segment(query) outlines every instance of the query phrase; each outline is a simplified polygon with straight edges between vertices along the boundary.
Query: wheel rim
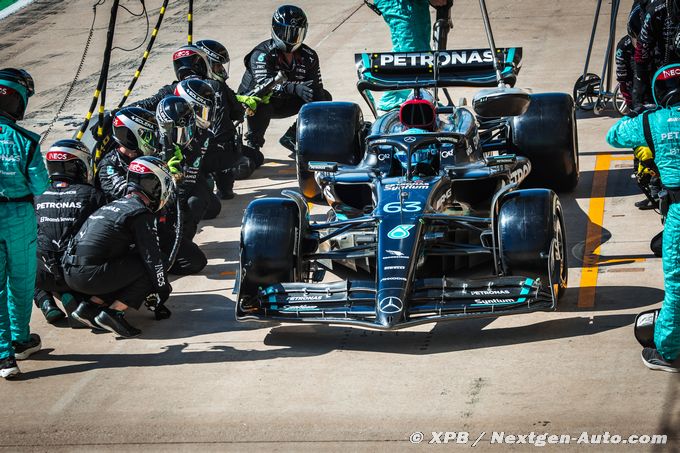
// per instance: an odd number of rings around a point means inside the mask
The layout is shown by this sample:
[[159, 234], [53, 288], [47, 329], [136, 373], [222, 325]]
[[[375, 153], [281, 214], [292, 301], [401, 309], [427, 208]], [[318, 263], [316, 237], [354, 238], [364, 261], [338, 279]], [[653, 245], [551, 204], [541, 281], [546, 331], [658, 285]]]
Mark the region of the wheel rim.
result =
[[620, 115], [624, 116], [629, 113], [629, 109], [620, 91], [620, 86], [618, 83], [615, 89], [613, 97], [612, 98], [612, 102], [615, 109]]
[[559, 291], [566, 287], [566, 262], [565, 258], [566, 246], [566, 239], [564, 235], [564, 231], [561, 217], [558, 210], [555, 216], [555, 233], [550, 256], [550, 260], [551, 280], [550, 284], [554, 286], [555, 296], [559, 296]]
[[593, 110], [598, 99], [597, 90], [600, 84], [600, 77], [595, 74], [589, 73], [584, 76], [580, 76], [574, 87], [574, 99], [577, 106], [579, 108], [586, 111]]

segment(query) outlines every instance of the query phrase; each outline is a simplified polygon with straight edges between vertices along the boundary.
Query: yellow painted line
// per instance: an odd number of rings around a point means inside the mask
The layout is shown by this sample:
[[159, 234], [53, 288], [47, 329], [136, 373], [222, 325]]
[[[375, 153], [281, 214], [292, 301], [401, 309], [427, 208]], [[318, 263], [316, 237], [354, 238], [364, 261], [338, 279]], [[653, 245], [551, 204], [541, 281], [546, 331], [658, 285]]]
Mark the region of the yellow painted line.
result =
[[645, 262], [647, 258], [618, 258], [616, 259], [610, 259], [598, 260], [598, 265], [607, 264], [628, 263], [636, 263]]
[[602, 241], [602, 234], [608, 174], [612, 161], [621, 161], [632, 160], [632, 156], [615, 157], [610, 154], [602, 154], [597, 156], [591, 191], [590, 204], [588, 212], [589, 222], [587, 228], [580, 285], [579, 284], [578, 308], [590, 308], [594, 307], [599, 268], [599, 264], [612, 264], [624, 262], [644, 262], [645, 258], [632, 258], [600, 259], [600, 249]]
[[598, 276], [598, 257], [601, 244], [606, 190], [608, 174], [612, 159], [610, 154], [597, 155], [592, 185], [588, 215], [589, 221], [587, 227], [586, 237], [584, 248], [583, 264], [579, 289], [578, 308], [592, 308], [595, 303], [595, 295]]
[[277, 171], [277, 174], [288, 175], [296, 174], [296, 169], [282, 169]]

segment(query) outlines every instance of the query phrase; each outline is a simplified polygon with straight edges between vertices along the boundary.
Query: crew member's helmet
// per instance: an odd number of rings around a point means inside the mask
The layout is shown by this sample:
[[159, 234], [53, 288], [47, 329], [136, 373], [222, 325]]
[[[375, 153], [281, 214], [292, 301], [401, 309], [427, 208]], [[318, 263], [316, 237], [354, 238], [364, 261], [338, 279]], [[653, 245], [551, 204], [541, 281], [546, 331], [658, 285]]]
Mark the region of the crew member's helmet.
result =
[[127, 182], [127, 193], [140, 192], [150, 200], [150, 209], [154, 211], [159, 211], [166, 204], [174, 189], [175, 185], [172, 175], [166, 163], [160, 158], [153, 156], [142, 156], [132, 161], [128, 167]]
[[158, 125], [154, 114], [142, 108], [136, 107], [127, 107], [118, 111], [113, 118], [112, 131], [114, 141], [125, 148], [136, 151], [143, 155], [152, 155], [160, 151], [158, 139]]
[[183, 98], [178, 96], [168, 96], [158, 104], [156, 112], [156, 118], [158, 123], [161, 136], [166, 137], [170, 142], [183, 148], [189, 144], [195, 136], [196, 126], [195, 114], [191, 104]]
[[283, 5], [276, 10], [272, 18], [272, 37], [278, 49], [285, 52], [293, 52], [301, 46], [305, 38], [308, 27], [307, 17], [301, 8], [291, 5]]
[[434, 103], [430, 100], [422, 98], [414, 98], [406, 101], [401, 105], [399, 115], [400, 122], [404, 125], [406, 129], [416, 128], [428, 131], [435, 131], [437, 117]]
[[181, 81], [191, 77], [196, 77], [204, 79], [209, 77], [209, 70], [210, 64], [209, 59], [205, 52], [199, 47], [192, 45], [188, 45], [180, 48], [173, 53], [173, 65], [177, 80]]
[[0, 70], [0, 113], [4, 114], [14, 121], [19, 121], [23, 119], [28, 103], [28, 98], [34, 94], [34, 83], [32, 78], [28, 72], [22, 69], [7, 68]]
[[197, 47], [203, 50], [208, 57], [210, 64], [208, 68], [208, 77], [212, 79], [224, 82], [229, 78], [230, 59], [229, 54], [225, 46], [214, 40], [201, 40], [195, 43]]
[[87, 184], [91, 183], [92, 171], [92, 158], [91, 153], [87, 146], [79, 141], [71, 139], [67, 139], [58, 141], [51, 146], [46, 154], [46, 165], [48, 173], [53, 180], [64, 180], [74, 183]]
[[672, 64], [663, 67], [658, 70], [653, 77], [652, 88], [654, 100], [655, 104], [662, 107], [666, 107], [680, 103], [680, 64]]
[[197, 126], [202, 129], [208, 129], [212, 124], [214, 117], [215, 91], [209, 83], [198, 79], [188, 79], [177, 84], [174, 94], [183, 98], [193, 107]]
[[643, 8], [639, 3], [635, 3], [628, 17], [627, 30], [629, 36], [633, 39], [637, 39], [640, 33], [642, 27], [643, 17]]

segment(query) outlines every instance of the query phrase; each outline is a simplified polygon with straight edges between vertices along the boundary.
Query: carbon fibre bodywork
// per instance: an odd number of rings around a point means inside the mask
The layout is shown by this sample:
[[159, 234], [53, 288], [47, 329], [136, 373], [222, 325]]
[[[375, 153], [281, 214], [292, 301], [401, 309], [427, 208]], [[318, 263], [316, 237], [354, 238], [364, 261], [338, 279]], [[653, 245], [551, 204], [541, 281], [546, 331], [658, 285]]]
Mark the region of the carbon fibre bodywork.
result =
[[[278, 205], [296, 203], [298, 210], [298, 227], [293, 234], [295, 262], [289, 276], [297, 275], [289, 281], [272, 281], [249, 291], [238, 291], [237, 319], [351, 324], [367, 328], [391, 330], [428, 322], [549, 310], [554, 309], [560, 292], [566, 284], [563, 235], [550, 229], [519, 255], [504, 255], [504, 248], [511, 250], [529, 237], [510, 238], [499, 229], [499, 222], [514, 224], [526, 221], [528, 233], [536, 224], [542, 229], [548, 215], [537, 207], [549, 199], [550, 224], [563, 231], [561, 210], [554, 192], [543, 189], [516, 190], [531, 168], [527, 158], [511, 155], [485, 159], [479, 146], [474, 144], [474, 122], [459, 131], [418, 134], [375, 135], [366, 138], [366, 152], [361, 164], [328, 166], [316, 173], [316, 179], [332, 209], [328, 222], [309, 222], [305, 199], [295, 191], [283, 191], [289, 199], [264, 199], [244, 214], [244, 229], [253, 228], [257, 209], [275, 212]], [[395, 175], [393, 158], [381, 160], [379, 155], [401, 151], [410, 154], [421, 148], [436, 149], [436, 173], [425, 175], [409, 168], [403, 175]], [[242, 236], [240, 286], [253, 277], [253, 251], [248, 249], [248, 244], [271, 251], [282, 239], [266, 244], [273, 233], [264, 228], [258, 234]], [[536, 201], [538, 221], [523, 219], [525, 207], [503, 209], [504, 199], [510, 195]], [[357, 273], [341, 282], [321, 282], [323, 270], [336, 270], [341, 267]], [[528, 272], [515, 273], [513, 267]]]

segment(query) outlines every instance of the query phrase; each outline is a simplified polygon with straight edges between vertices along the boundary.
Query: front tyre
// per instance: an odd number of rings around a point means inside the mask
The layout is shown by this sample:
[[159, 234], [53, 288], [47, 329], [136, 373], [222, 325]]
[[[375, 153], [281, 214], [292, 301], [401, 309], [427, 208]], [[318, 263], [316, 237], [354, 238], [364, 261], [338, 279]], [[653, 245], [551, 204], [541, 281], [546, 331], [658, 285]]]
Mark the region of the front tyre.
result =
[[562, 297], [567, 287], [568, 279], [567, 246], [565, 225], [562, 208], [557, 196], [553, 191], [545, 189], [527, 189], [512, 192], [503, 197], [497, 220], [497, 230], [501, 267], [504, 275], [514, 275], [540, 279], [544, 287], [551, 290], [555, 301]]
[[257, 295], [259, 290], [278, 283], [296, 281], [298, 273], [296, 268], [299, 255], [299, 209], [293, 200], [286, 198], [264, 198], [252, 201], [245, 210], [241, 231], [240, 250], [240, 260], [239, 305], [242, 301], [247, 304], [248, 300]]

